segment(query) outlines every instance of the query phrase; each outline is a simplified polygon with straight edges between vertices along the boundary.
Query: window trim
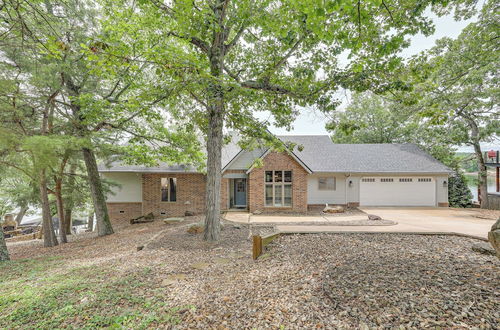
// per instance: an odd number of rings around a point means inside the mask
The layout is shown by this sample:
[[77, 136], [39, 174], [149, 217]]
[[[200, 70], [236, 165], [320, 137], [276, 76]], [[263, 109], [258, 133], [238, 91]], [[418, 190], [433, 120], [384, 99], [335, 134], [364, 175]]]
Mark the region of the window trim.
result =
[[[160, 202], [163, 203], [177, 203], [178, 199], [177, 197], [178, 191], [177, 177], [175, 176], [164, 176], [160, 177]], [[170, 193], [170, 180], [173, 179], [175, 180], [175, 197], [176, 197], [175, 201], [171, 201], [170, 198], [171, 197]], [[167, 187], [167, 199], [165, 202], [162, 198], [163, 189], [163, 185], [162, 183], [163, 179], [166, 179], [168, 184]]]
[[[293, 208], [293, 170], [264, 170], [264, 207], [269, 208]], [[291, 188], [290, 205], [285, 205], [285, 186], [290, 186]], [[281, 185], [281, 205], [276, 205], [275, 195], [276, 187]], [[272, 204], [270, 205], [267, 204], [267, 198], [266, 191], [268, 186], [272, 186]], [[281, 182], [275, 182], [275, 172], [281, 172]], [[292, 181], [286, 182], [285, 179], [285, 172], [290, 172], [290, 180]], [[267, 172], [271, 172], [271, 182], [266, 181]]]
[[[323, 191], [336, 191], [336, 177], [334, 176], [324, 176], [322, 177], [318, 177], [318, 190]], [[327, 180], [329, 179], [333, 179], [333, 188], [328, 188], [328, 185]], [[321, 188], [321, 182], [320, 182], [323, 178], [325, 181], [325, 187]]]

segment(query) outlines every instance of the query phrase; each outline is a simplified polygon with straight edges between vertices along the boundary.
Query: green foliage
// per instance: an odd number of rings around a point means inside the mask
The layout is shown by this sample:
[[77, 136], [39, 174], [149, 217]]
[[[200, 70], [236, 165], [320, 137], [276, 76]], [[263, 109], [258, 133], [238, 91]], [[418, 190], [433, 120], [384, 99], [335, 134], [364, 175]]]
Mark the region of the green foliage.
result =
[[382, 96], [371, 93], [356, 93], [345, 111], [334, 113], [326, 128], [332, 132], [332, 140], [336, 143], [412, 143], [416, 144], [449, 167], [455, 169], [459, 167], [458, 160], [455, 156], [454, 140], [447, 128], [432, 123], [416, 113], [412, 106], [404, 106], [396, 99], [387, 95]]
[[459, 172], [454, 172], [453, 175], [450, 175], [448, 181], [448, 195], [449, 205], [452, 207], [466, 208], [472, 206], [472, 194], [467, 184], [467, 180], [463, 174]]
[[364, 94], [354, 94], [352, 103], [347, 108], [345, 112], [335, 114], [327, 127], [333, 132], [332, 138], [335, 143], [414, 143], [418, 145], [455, 172], [449, 179], [449, 201], [451, 207], [470, 207], [472, 196], [460, 168], [462, 159], [455, 153], [453, 134], [440, 125], [436, 125], [414, 112], [411, 106], [404, 107], [397, 101], [388, 97], [379, 96], [369, 93]]
[[[333, 92], [341, 88], [356, 90], [372, 89], [380, 91], [406, 86], [389, 78], [389, 72], [397, 71], [403, 62], [396, 54], [409, 44], [405, 36], [421, 33], [428, 35], [433, 32], [433, 26], [423, 13], [430, 5], [440, 15], [450, 10], [449, 2], [416, 1], [408, 0], [403, 4], [393, 1], [300, 1], [259, 1], [249, 0], [224, 2], [224, 18], [216, 19], [218, 5], [207, 2], [177, 1], [162, 7], [151, 1], [102, 0], [107, 49], [89, 55], [101, 70], [119, 70], [133, 64], [137, 66], [147, 63], [151, 73], [155, 78], [148, 87], [154, 93], [159, 89], [169, 92], [168, 105], [170, 114], [175, 118], [188, 118], [205, 134], [207, 130], [207, 111], [213, 84], [222, 91], [225, 126], [246, 136], [258, 138], [272, 144], [273, 137], [266, 130], [272, 120], [276, 126], [289, 128], [303, 106], [310, 106], [326, 113], [332, 112], [339, 104]], [[219, 58], [209, 51], [215, 44], [214, 38], [221, 30], [225, 30], [223, 51]], [[470, 12], [474, 2], [455, 2], [456, 10]], [[346, 68], [338, 62], [342, 52], [348, 53], [351, 62]], [[258, 120], [255, 113], [268, 110], [272, 116], [267, 120]], [[224, 62], [222, 70], [214, 69], [213, 62]]]
[[496, 37], [500, 27], [498, 5], [497, 1], [487, 1], [483, 7], [477, 21], [468, 25], [462, 32], [456, 40], [445, 38], [438, 40], [435, 47], [412, 60], [410, 64], [410, 72], [408, 76], [415, 88], [404, 96], [405, 102], [414, 103], [422, 116], [434, 123], [446, 127], [456, 144], [479, 145], [479, 142], [488, 142], [500, 135], [500, 115], [498, 111], [499, 97], [499, 79], [500, 45]]

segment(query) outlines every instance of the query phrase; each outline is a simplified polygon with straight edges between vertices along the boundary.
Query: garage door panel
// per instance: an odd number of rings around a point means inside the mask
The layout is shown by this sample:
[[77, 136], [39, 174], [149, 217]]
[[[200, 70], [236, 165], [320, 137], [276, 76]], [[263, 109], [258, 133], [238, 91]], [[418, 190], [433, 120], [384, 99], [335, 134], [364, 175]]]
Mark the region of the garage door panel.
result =
[[434, 178], [416, 177], [388, 177], [384, 178], [364, 177], [360, 182], [360, 204], [366, 206], [436, 206], [435, 190], [436, 190]]

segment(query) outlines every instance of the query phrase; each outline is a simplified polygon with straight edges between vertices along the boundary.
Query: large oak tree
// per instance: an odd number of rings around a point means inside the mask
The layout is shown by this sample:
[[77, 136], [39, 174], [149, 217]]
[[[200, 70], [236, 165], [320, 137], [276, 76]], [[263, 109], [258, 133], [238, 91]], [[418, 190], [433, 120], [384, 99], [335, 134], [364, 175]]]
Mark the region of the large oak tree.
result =
[[[371, 89], [381, 91], [398, 86], [389, 73], [402, 63], [397, 53], [409, 44], [406, 37], [420, 32], [426, 35], [433, 33], [432, 23], [425, 14], [429, 7], [439, 15], [447, 13], [449, 1], [395, 0], [290, 0], [286, 1], [270, 0], [181, 0], [177, 1], [149, 0], [138, 1], [118, 0], [103, 0], [103, 7], [108, 25], [106, 32], [110, 45], [106, 52], [107, 56], [130, 59], [134, 53], [141, 52], [143, 61], [156, 65], [157, 84], [172, 92], [170, 109], [174, 115], [190, 117], [203, 133], [206, 141], [207, 165], [205, 239], [212, 241], [219, 239], [221, 164], [221, 151], [224, 141], [224, 128], [236, 129], [244, 136], [263, 138], [273, 145], [279, 143], [266, 131], [269, 121], [256, 119], [255, 112], [270, 111], [277, 126], [289, 127], [302, 106], [310, 106], [326, 112], [332, 111], [338, 103], [333, 93], [342, 88], [357, 90]], [[466, 10], [475, 2], [453, 2]], [[131, 46], [131, 41], [140, 40], [140, 45]], [[349, 62], [342, 61], [347, 56]]]

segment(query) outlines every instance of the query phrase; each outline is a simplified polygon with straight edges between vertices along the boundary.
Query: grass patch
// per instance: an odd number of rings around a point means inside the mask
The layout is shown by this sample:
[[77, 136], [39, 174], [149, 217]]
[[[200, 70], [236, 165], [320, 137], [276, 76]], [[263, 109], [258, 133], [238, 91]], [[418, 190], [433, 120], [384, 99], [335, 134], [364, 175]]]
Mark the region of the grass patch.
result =
[[102, 266], [92, 266], [73, 268], [64, 267], [63, 260], [56, 258], [39, 258], [27, 260], [12, 261], [0, 264], [0, 328], [24, 328], [49, 329], [65, 327], [91, 328], [102, 327], [122, 327], [138, 329], [164, 324], [179, 324], [179, 311], [190, 306], [172, 308], [162, 299], [161, 288], [154, 288], [154, 283], [148, 280], [149, 268], [142, 269], [120, 276], [113, 272], [113, 269]]

